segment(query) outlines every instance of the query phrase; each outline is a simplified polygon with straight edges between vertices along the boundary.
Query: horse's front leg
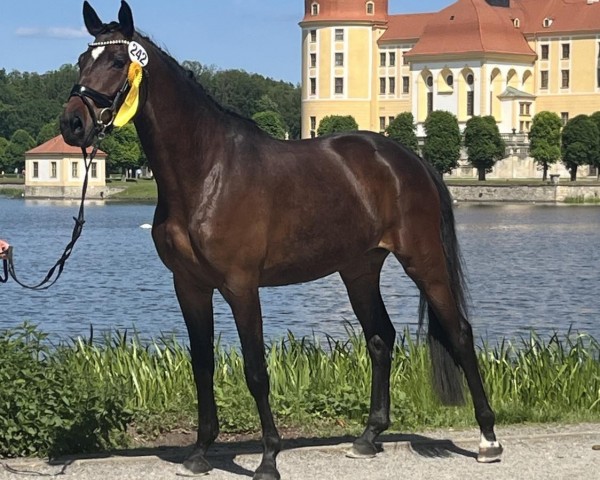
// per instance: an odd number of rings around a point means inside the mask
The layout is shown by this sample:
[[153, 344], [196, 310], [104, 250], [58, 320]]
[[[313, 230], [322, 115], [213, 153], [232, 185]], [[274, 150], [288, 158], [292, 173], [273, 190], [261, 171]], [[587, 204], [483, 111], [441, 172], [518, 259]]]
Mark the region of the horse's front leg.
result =
[[244, 371], [248, 387], [256, 403], [262, 427], [263, 457], [260, 465], [254, 475], [253, 480], [280, 480], [280, 475], [276, 466], [276, 457], [281, 448], [281, 440], [276, 428], [269, 402], [269, 380], [266, 366], [261, 311], [258, 290], [258, 286], [235, 287], [227, 286], [220, 291], [231, 307], [236, 323], [242, 347], [244, 362]]
[[198, 402], [198, 429], [197, 442], [193, 451], [183, 464], [184, 468], [183, 474], [205, 474], [213, 468], [205, 458], [206, 451], [218, 436], [219, 426], [213, 388], [213, 381], [215, 365], [214, 356], [214, 328], [212, 298], [213, 292], [212, 288], [201, 289], [191, 283], [175, 276], [175, 289], [189, 334], [192, 365], [196, 385]]

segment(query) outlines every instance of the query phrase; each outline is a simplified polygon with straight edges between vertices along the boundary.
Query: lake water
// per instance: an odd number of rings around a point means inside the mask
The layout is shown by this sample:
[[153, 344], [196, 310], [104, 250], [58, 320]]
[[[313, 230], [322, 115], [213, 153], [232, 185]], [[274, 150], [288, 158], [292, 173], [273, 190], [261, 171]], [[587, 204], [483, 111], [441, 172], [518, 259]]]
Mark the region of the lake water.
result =
[[[467, 268], [471, 297], [471, 319], [478, 342], [496, 343], [503, 338], [515, 340], [528, 336], [531, 328], [544, 338], [572, 330], [590, 334], [600, 341], [600, 208], [595, 206], [481, 205], [460, 204], [456, 209], [457, 228]], [[54, 340], [88, 335], [92, 324], [95, 333], [119, 330], [137, 331], [142, 339], [155, 338], [162, 334], [173, 335], [185, 342], [187, 334], [173, 290], [171, 274], [158, 259], [148, 230], [139, 227], [152, 221], [154, 206], [145, 204], [90, 204], [86, 208], [86, 222], [83, 233], [59, 281], [47, 291], [33, 292], [23, 289], [11, 281], [0, 285], [0, 329], [12, 328], [26, 321], [36, 324]], [[297, 337], [308, 336], [345, 338], [348, 325], [358, 327], [340, 278], [334, 275], [312, 283], [261, 290], [266, 338], [281, 339], [289, 330]], [[0, 236], [13, 244], [17, 272], [25, 282], [37, 283], [58, 258], [69, 239], [78, 207], [76, 202], [0, 199]], [[382, 293], [389, 312], [398, 331], [416, 331], [418, 292], [394, 258], [388, 258], [382, 278]], [[215, 299], [216, 330], [224, 344], [237, 344], [237, 333], [228, 307], [217, 293]]]

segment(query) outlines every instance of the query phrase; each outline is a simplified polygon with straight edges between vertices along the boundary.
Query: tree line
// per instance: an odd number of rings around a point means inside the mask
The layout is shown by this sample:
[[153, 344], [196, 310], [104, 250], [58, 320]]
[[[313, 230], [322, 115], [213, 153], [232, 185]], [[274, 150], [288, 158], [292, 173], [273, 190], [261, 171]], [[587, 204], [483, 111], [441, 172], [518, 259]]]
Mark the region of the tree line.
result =
[[[506, 157], [506, 146], [493, 116], [475, 116], [469, 119], [462, 134], [456, 116], [448, 111], [432, 111], [424, 123], [425, 137], [421, 148], [416, 133], [416, 127], [412, 113], [404, 112], [395, 117], [389, 124], [384, 133], [402, 144], [431, 163], [440, 174], [449, 173], [458, 167], [462, 147], [466, 150], [469, 164], [478, 170], [478, 180], [486, 180], [486, 173], [490, 173], [496, 162]], [[571, 119], [563, 126], [561, 118], [554, 112], [543, 111], [535, 115], [528, 135], [530, 142], [530, 155], [543, 171], [543, 180], [547, 180], [547, 173], [550, 166], [561, 160], [569, 171], [572, 181], [576, 180], [578, 167], [586, 165], [595, 166], [600, 170], [600, 111], [589, 115], [579, 115]], [[358, 125], [352, 116], [331, 115], [323, 118], [318, 126], [317, 135], [322, 135], [337, 132], [357, 130]]]
[[[54, 71], [42, 74], [16, 71], [9, 72], [0, 68], [0, 171], [9, 173], [16, 169], [20, 172], [24, 167], [24, 153], [59, 134], [58, 120], [71, 89], [78, 79], [78, 66], [66, 64]], [[206, 66], [194, 61], [183, 61], [182, 66], [191, 72], [211, 96], [223, 106], [243, 116], [254, 119], [260, 126], [279, 138], [300, 138], [300, 111], [301, 99], [300, 86], [240, 70], [221, 70], [214, 66]], [[107, 163], [109, 171], [117, 172], [142, 166], [146, 162], [133, 125], [129, 124], [116, 130], [102, 141], [99, 147], [108, 154]]]

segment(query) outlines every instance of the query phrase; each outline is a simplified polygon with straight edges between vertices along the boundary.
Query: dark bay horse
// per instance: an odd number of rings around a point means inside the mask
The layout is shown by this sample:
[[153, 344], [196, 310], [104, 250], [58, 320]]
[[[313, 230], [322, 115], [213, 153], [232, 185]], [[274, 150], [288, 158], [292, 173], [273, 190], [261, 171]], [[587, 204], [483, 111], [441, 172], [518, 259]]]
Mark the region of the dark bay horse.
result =
[[122, 1], [117, 22], [103, 23], [87, 1], [83, 10], [86, 28], [95, 39], [79, 59], [80, 77], [61, 119], [61, 131], [68, 144], [85, 147], [110, 130], [114, 116], [131, 90], [131, 62], [141, 64], [143, 71], [133, 120], [158, 186], [158, 200], [151, 232], [160, 258], [173, 274], [175, 289], [190, 337], [192, 364], [197, 388], [199, 417], [197, 444], [184, 466], [189, 475], [207, 473], [211, 468], [204, 455], [218, 435], [219, 427], [213, 389], [214, 358], [213, 293], [217, 289], [232, 309], [242, 346], [247, 384], [256, 402], [262, 427], [263, 457], [254, 479], [280, 479], [275, 462], [281, 444], [269, 403], [269, 383], [265, 360], [259, 287], [307, 282], [339, 271], [366, 339], [373, 366], [370, 414], [363, 434], [354, 443], [350, 456], [365, 457], [376, 455], [375, 438], [389, 426], [389, 378], [395, 331], [384, 306], [379, 287], [380, 271], [385, 258], [392, 252], [423, 295], [421, 317], [428, 316], [428, 335], [437, 389], [446, 404], [461, 401], [462, 369], [469, 387], [482, 436], [478, 459], [483, 462], [499, 460], [502, 450], [494, 432], [494, 414], [489, 405], [479, 371], [463, 291], [463, 281], [450, 195], [438, 174], [428, 164], [396, 142], [371, 132], [355, 132], [299, 141], [279, 141], [267, 135], [252, 122], [221, 108], [177, 62], [134, 28], [131, 8]]

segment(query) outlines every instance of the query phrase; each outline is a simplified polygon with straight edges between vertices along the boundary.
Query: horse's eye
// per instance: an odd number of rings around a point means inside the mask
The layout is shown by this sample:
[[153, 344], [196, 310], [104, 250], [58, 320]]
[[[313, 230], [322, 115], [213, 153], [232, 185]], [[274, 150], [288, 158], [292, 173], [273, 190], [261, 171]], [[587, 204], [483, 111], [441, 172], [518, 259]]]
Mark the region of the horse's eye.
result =
[[126, 63], [125, 60], [124, 60], [120, 58], [115, 58], [113, 61], [113, 67], [117, 69], [122, 69], [124, 68]]

